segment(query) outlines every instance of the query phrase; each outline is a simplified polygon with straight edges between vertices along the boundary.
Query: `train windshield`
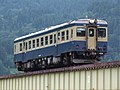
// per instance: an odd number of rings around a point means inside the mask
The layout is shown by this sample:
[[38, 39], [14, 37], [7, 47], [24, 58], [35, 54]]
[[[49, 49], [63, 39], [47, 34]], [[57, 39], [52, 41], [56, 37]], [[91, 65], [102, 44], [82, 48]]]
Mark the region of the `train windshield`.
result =
[[76, 35], [79, 36], [85, 36], [85, 28], [77, 28], [77, 30]]
[[106, 37], [106, 28], [98, 28], [98, 37]]
[[94, 29], [89, 29], [89, 35], [90, 37], [94, 37]]

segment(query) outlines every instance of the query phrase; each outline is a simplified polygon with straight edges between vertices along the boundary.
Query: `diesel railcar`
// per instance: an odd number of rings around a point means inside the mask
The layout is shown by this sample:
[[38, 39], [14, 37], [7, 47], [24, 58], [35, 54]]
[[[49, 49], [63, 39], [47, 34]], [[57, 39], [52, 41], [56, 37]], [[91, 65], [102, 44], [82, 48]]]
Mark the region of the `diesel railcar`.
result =
[[14, 41], [14, 61], [16, 66], [19, 71], [32, 71], [41, 69], [45, 68], [49, 68], [61, 66], [66, 66], [73, 65], [77, 63], [93, 63], [100, 60], [101, 57], [104, 56], [107, 51], [108, 31], [108, 25], [106, 21], [105, 20], [91, 19], [77, 19], [79, 20], [72, 21], [58, 25], [54, 26], [52, 26], [43, 30], [20, 37], [16, 38]]

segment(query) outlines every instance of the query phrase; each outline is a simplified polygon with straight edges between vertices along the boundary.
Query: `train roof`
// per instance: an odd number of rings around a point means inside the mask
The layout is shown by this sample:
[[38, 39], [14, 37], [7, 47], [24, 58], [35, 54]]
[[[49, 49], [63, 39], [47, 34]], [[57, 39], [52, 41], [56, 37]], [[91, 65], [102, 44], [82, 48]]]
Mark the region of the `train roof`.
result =
[[[77, 25], [77, 24], [81, 25], [81, 26], [85, 24], [89, 24], [90, 20], [95, 20], [93, 19], [79, 19], [75, 21], [71, 21], [61, 24], [49, 27], [50, 28], [46, 28], [43, 30], [41, 30], [37, 32], [33, 33], [23, 36], [19, 37], [14, 40], [14, 42], [16, 42], [20, 41], [24, 39], [30, 38], [34, 36], [42, 34], [46, 32], [47, 32], [58, 29], [68, 26]], [[106, 27], [107, 23], [105, 20], [98, 20], [97, 18], [97, 25], [105, 25]]]

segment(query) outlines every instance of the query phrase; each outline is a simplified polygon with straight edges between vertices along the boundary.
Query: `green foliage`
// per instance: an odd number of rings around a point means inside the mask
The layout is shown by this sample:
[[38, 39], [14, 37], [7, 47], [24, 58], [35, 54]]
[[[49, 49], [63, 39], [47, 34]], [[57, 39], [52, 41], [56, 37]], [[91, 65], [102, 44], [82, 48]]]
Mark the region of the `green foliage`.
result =
[[109, 27], [109, 36], [108, 49], [108, 53], [105, 57], [104, 60], [108, 61], [115, 60], [119, 60], [120, 58], [120, 28], [119, 30], [120, 24], [120, 0], [73, 0], [0, 0], [0, 70], [2, 70], [2, 72], [0, 72], [0, 75], [3, 75], [13, 73], [17, 73], [16, 69], [14, 69], [13, 50], [13, 42], [15, 38], [20, 36], [34, 32], [39, 30], [43, 28], [58, 24], [71, 20], [75, 20], [79, 18], [85, 18], [87, 14], [88, 18], [91, 18], [104, 19], [108, 21]]

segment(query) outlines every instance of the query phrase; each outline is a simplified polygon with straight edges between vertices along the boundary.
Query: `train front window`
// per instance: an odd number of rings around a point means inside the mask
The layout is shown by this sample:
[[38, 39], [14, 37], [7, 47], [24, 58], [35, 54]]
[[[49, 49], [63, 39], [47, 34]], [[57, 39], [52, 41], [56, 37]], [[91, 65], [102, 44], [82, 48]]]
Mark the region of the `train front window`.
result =
[[94, 36], [94, 29], [89, 29], [89, 36], [92, 37]]
[[106, 37], [106, 29], [104, 28], [98, 28], [98, 37]]
[[83, 36], [81, 37], [85, 36], [85, 28], [77, 28], [77, 30], [76, 35], [80, 37]]

